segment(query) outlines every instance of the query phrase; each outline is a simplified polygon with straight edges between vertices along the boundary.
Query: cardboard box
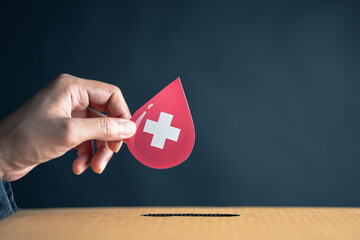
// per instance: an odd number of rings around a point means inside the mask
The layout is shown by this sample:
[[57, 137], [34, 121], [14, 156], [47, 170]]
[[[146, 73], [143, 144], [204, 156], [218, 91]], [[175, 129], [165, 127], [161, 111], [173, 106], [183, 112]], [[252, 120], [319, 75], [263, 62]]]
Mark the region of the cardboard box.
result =
[[[360, 239], [360, 208], [273, 208], [239, 207], [204, 208], [195, 207], [189, 208], [178, 207], [174, 208], [90, 208], [36, 209], [24, 209], [13, 215], [0, 221], [0, 240], [15, 239], [85, 239], [89, 240], [94, 239], [98, 240], [109, 239], [144, 239], [148, 240], [173, 239], [275, 239], [304, 239], [308, 240], [315, 239], [324, 239], [328, 240], [335, 239]], [[241, 216], [233, 217], [178, 217], [149, 217], [140, 215], [147, 214], [166, 214], [237, 214]]]

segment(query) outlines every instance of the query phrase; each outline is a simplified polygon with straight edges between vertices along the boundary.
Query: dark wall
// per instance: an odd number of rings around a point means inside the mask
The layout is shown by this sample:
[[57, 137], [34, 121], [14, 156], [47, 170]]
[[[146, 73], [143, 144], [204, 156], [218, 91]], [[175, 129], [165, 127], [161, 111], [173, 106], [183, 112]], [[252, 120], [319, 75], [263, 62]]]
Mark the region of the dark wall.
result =
[[360, 206], [360, 27], [360, 5], [357, 1], [237, 1], [233, 3], [206, 1], [171, 2], [130, 1], [118, 2], [74, 1], [55, 3], [49, 0], [40, 3], [11, 1], [1, 6], [2, 29], [1, 40], [1, 117], [8, 115], [61, 72], [115, 84], [121, 87], [132, 113], [178, 76], [181, 77], [192, 113], [196, 131], [195, 147], [189, 159], [177, 167], [166, 170], [155, 170], [144, 166], [134, 159], [125, 146], [112, 160], [103, 174], [99, 175], [88, 170], [80, 176], [73, 175], [71, 168], [75, 155], [73, 151], [60, 158], [40, 166], [13, 184], [16, 200], [21, 207], [160, 205], [268, 205]]

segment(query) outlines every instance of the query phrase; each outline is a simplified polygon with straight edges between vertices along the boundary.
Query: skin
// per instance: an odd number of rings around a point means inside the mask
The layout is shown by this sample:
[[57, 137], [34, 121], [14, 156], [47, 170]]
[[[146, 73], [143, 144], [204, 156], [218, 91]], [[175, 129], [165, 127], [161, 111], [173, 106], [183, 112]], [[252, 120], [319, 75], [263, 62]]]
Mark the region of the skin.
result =
[[[67, 74], [61, 74], [26, 103], [6, 118], [0, 122], [0, 176], [3, 181], [13, 181], [21, 178], [38, 165], [61, 156], [71, 149], [77, 149], [78, 156], [73, 163], [73, 172], [78, 175], [82, 173], [90, 166], [95, 173], [102, 173], [114, 152], [118, 152], [124, 140], [132, 136], [136, 130], [135, 124], [129, 120], [131, 116], [129, 109], [119, 88], [113, 85], [97, 81], [83, 79]], [[97, 151], [94, 154], [93, 140], [96, 139]]]

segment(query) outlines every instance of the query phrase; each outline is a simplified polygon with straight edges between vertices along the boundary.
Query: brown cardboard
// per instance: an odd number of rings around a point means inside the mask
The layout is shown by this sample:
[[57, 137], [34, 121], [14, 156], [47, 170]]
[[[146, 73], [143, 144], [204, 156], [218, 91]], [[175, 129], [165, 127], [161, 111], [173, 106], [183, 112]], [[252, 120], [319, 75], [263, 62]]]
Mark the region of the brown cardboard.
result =
[[[13, 215], [0, 221], [0, 240], [15, 239], [85, 239], [89, 240], [94, 239], [98, 240], [109, 239], [141, 239], [145, 240], [178, 239], [274, 239], [300, 239], [313, 240], [324, 239], [328, 240], [335, 239], [360, 239], [360, 208], [267, 208], [247, 207], [203, 208], [195, 207], [191, 208], [176, 207], [172, 208], [100, 208], [24, 209]], [[141, 214], [170, 213], [240, 214], [240, 217], [145, 217]]]

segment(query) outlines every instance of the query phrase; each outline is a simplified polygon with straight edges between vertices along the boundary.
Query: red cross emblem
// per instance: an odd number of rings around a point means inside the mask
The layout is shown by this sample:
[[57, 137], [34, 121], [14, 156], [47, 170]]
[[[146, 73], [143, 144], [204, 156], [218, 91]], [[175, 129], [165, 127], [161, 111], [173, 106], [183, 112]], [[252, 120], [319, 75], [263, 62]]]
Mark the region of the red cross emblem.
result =
[[189, 107], [181, 83], [180, 78], [176, 79], [143, 106], [134, 114], [131, 120], [135, 122], [137, 129], [136, 134], [127, 140], [127, 144], [129, 149], [136, 159], [145, 165], [153, 168], [162, 169], [173, 167], [185, 161], [190, 154], [194, 146], [195, 136], [194, 127]]

